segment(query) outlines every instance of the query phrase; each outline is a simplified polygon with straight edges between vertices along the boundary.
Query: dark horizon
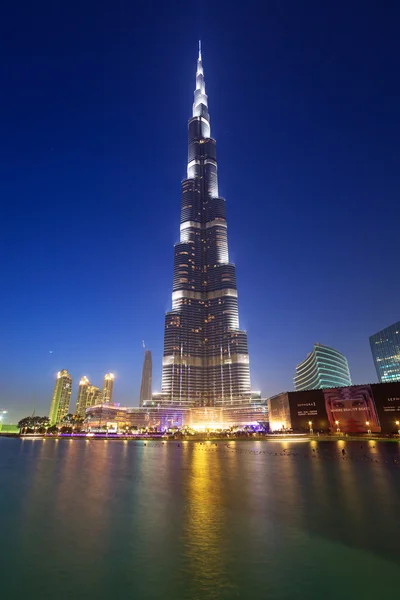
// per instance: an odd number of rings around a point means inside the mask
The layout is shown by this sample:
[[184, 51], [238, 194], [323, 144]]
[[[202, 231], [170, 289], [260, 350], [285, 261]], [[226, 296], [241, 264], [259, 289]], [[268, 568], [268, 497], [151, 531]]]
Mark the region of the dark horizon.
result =
[[347, 357], [354, 385], [378, 381], [368, 343], [371, 335], [399, 320], [397, 251], [399, 204], [399, 85], [396, 77], [400, 46], [397, 33], [399, 7], [387, 2], [309, 3], [306, 11], [294, 2], [238, 5], [217, 2], [208, 21], [196, 18], [194, 5], [155, 2], [135, 8], [125, 0], [114, 3], [105, 0], [102, 4], [86, 3], [84, 9], [76, 2], [56, 7], [48, 1], [4, 6], [0, 19], [2, 150], [1, 196], [3, 200], [3, 334], [1, 338], [0, 409], [9, 410], [8, 423], [28, 414], [36, 403], [36, 413], [48, 414], [57, 370], [67, 369], [73, 378], [72, 411], [75, 407], [79, 379], [86, 374], [92, 383], [101, 387], [105, 373], [115, 373], [114, 402], [138, 406], [143, 355], [142, 338], [153, 355], [153, 391], [160, 390], [165, 312], [170, 309], [174, 243], [179, 239], [180, 183], [186, 174], [186, 128], [194, 91], [197, 44], [201, 37], [213, 136], [216, 140], [221, 194], [226, 200], [231, 260], [236, 263], [240, 306], [240, 327], [248, 332], [252, 390], [261, 389], [264, 397], [293, 388], [294, 370], [318, 342], [335, 348]]

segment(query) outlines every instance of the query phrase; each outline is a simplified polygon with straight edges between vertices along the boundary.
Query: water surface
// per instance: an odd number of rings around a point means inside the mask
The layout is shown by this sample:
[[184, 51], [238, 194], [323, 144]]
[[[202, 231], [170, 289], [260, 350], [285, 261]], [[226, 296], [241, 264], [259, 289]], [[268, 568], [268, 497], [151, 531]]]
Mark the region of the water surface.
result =
[[302, 598], [388, 598], [400, 594], [400, 447], [399, 443], [351, 442], [262, 442], [176, 443], [86, 440], [21, 440], [4, 438], [0, 440], [0, 554], [2, 598], [105, 598], [224, 600], [239, 598], [288, 600]]

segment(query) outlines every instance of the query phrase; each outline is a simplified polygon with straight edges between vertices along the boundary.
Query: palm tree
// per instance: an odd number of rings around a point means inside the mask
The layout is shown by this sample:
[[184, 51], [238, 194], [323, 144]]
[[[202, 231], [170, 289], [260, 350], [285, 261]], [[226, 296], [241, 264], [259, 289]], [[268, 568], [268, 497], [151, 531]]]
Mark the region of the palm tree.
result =
[[40, 433], [44, 433], [49, 425], [49, 417], [32, 416], [34, 415], [23, 418], [17, 423], [21, 433], [24, 429], [26, 433], [28, 429], [29, 430], [37, 431], [36, 430]]

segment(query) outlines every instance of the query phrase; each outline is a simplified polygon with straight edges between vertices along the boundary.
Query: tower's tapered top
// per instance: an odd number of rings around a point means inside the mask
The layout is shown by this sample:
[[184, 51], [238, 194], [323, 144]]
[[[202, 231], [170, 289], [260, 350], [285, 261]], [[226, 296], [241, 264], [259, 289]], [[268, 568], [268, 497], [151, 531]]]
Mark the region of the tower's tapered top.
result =
[[194, 93], [193, 114], [192, 112], [193, 117], [202, 117], [208, 121], [209, 121], [208, 106], [208, 98], [205, 89], [204, 74], [202, 62], [201, 46], [201, 42], [199, 39], [199, 50], [197, 62], [196, 79], [196, 88]]

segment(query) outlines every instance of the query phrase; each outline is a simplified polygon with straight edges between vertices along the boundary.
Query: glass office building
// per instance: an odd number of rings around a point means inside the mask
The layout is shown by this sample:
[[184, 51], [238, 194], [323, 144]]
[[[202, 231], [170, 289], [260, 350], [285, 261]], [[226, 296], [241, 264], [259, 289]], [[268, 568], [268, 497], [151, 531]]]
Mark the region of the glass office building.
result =
[[326, 388], [342, 386], [351, 386], [352, 384], [347, 360], [345, 356], [333, 348], [316, 343], [311, 353], [307, 356], [305, 360], [297, 366], [294, 380], [296, 392], [297, 391]]
[[395, 381], [400, 381], [400, 321], [369, 337], [371, 350], [379, 382], [384, 383]]

